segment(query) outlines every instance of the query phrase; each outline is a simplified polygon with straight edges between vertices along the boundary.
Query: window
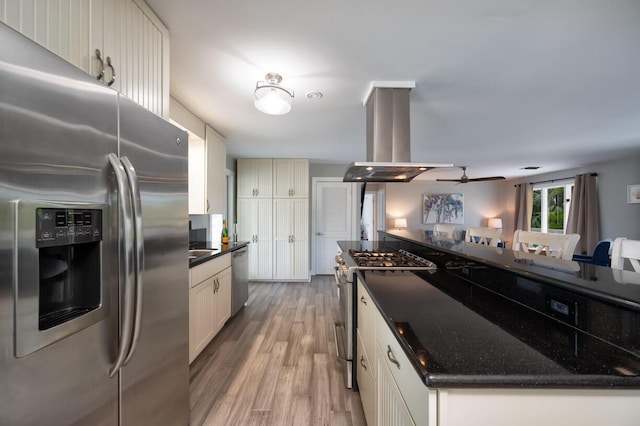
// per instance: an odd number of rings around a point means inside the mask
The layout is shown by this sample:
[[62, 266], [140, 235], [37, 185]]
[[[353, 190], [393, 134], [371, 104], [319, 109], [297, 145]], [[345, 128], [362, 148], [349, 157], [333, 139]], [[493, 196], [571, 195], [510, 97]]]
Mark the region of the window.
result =
[[533, 185], [533, 205], [531, 223], [531, 230], [539, 232], [564, 234], [566, 229], [571, 198], [574, 183], [573, 179], [570, 180]]

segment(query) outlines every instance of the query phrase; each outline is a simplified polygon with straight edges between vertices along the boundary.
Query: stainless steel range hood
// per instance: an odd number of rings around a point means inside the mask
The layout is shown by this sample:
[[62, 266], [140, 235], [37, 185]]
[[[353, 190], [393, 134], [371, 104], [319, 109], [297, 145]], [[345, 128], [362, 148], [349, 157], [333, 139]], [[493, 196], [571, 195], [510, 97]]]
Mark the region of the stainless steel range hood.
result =
[[430, 163], [412, 163], [410, 157], [410, 122], [409, 95], [411, 88], [415, 86], [411, 84], [397, 85], [402, 87], [392, 87], [388, 84], [374, 84], [366, 102], [366, 125], [367, 161], [351, 163], [343, 178], [343, 182], [408, 182], [425, 171], [438, 167], [452, 167], [454, 164]]

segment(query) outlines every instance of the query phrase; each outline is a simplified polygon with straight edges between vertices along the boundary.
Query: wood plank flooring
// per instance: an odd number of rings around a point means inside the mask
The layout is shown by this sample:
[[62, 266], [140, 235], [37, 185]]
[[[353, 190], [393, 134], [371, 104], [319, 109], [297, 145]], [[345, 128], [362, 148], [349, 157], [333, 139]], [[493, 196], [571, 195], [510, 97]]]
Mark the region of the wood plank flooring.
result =
[[336, 359], [333, 326], [338, 314], [337, 298], [333, 276], [313, 276], [311, 283], [294, 283], [262, 282], [250, 283], [248, 305], [229, 321], [218, 335], [191, 365], [190, 400], [191, 404], [190, 425], [366, 425], [359, 395], [344, 386], [342, 367]]

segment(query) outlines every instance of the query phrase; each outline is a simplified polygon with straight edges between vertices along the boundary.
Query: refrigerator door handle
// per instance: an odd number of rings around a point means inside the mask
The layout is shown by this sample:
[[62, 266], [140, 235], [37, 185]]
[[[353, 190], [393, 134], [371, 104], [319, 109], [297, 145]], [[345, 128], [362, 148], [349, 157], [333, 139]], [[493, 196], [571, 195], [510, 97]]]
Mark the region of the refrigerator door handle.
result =
[[135, 271], [135, 312], [133, 336], [128, 354], [124, 362], [124, 366], [129, 362], [136, 349], [139, 340], [142, 320], [143, 290], [144, 245], [142, 219], [142, 211], [140, 191], [136, 170], [130, 161], [127, 157], [121, 157], [121, 161], [127, 174], [133, 208], [134, 226], [135, 255], [134, 259]]
[[[132, 238], [126, 238], [133, 234], [133, 230], [132, 208], [129, 195], [129, 188], [127, 184], [127, 178], [125, 170], [119, 159], [114, 153], [108, 154], [108, 160], [114, 170], [117, 184], [118, 200], [120, 212], [120, 216], [118, 228], [118, 240], [123, 249], [124, 254], [121, 259], [124, 266], [124, 300], [120, 324], [121, 322], [120, 338], [117, 357], [109, 372], [109, 377], [113, 377], [120, 369], [123, 365], [129, 350], [132, 335], [134, 308], [133, 281], [134, 277], [133, 252], [133, 247]], [[121, 273], [119, 272], [118, 276], [120, 280]]]

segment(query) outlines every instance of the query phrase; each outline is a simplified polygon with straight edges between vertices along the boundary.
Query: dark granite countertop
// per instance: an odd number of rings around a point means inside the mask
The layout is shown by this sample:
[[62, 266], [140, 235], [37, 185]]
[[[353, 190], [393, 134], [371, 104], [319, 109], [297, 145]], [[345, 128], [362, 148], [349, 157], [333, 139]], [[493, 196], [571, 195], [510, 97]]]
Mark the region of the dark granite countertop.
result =
[[[564, 388], [640, 388], [640, 345], [628, 344], [629, 339], [638, 343], [638, 317], [634, 315], [609, 318], [612, 314], [598, 305], [595, 311], [592, 305], [580, 306], [584, 312], [601, 312], [602, 319], [591, 313], [587, 324], [572, 325], [505, 296], [494, 289], [474, 284], [473, 276], [459, 275], [460, 269], [448, 269], [441, 267], [435, 272], [398, 272], [358, 271], [365, 286], [419, 374], [427, 386], [438, 388], [471, 387], [475, 388], [508, 387], [530, 388], [539, 387]], [[598, 335], [598, 326], [610, 322], [621, 328], [631, 328], [629, 335], [614, 343]], [[339, 242], [343, 250], [364, 248], [375, 249], [381, 243], [355, 242]], [[594, 329], [594, 333], [586, 332], [580, 328]]]
[[250, 242], [230, 242], [227, 244], [222, 244], [218, 242], [204, 241], [197, 241], [195, 242], [190, 242], [189, 249], [216, 249], [212, 252], [189, 260], [189, 267], [191, 268], [223, 255], [234, 251], [248, 245]]
[[[530, 279], [543, 281], [556, 287], [574, 291], [578, 291], [586, 295], [613, 303], [619, 303], [627, 308], [636, 310], [640, 313], [640, 285], [635, 285], [630, 282], [624, 282], [613, 272], [611, 268], [572, 261], [566, 261], [525, 253], [516, 252], [511, 249], [488, 247], [456, 240], [434, 238], [431, 233], [423, 230], [403, 230], [401, 231], [387, 231], [383, 233], [395, 238], [406, 241], [414, 246], [414, 250], [438, 264], [439, 262], [428, 255], [429, 249], [435, 249], [441, 252], [465, 258], [483, 265], [491, 266]], [[629, 272], [628, 276], [637, 276], [631, 280], [640, 282], [640, 275]], [[416, 245], [425, 248], [420, 250]]]

